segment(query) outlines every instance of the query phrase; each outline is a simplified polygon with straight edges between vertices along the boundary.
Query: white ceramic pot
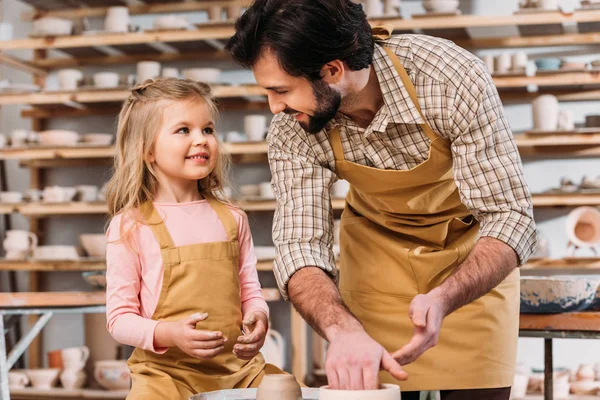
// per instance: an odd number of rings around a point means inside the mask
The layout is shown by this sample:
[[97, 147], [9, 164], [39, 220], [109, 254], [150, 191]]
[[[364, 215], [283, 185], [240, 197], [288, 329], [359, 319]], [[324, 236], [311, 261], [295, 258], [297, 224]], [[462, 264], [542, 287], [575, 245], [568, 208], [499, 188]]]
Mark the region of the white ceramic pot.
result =
[[161, 66], [160, 62], [152, 61], [141, 61], [136, 64], [137, 80], [138, 83], [142, 83], [149, 79], [154, 79], [160, 76]]
[[100, 72], [93, 75], [94, 86], [98, 88], [114, 88], [119, 86], [119, 82], [120, 78], [119, 74], [115, 72]]
[[83, 73], [76, 69], [63, 69], [57, 72], [59, 87], [60, 89], [66, 91], [72, 91], [77, 90], [78, 84], [83, 78]]
[[225, 139], [227, 142], [234, 143], [245, 142], [247, 141], [247, 137], [243, 134], [239, 132], [235, 131], [231, 131], [226, 134]]
[[2, 203], [13, 204], [20, 203], [23, 199], [23, 194], [19, 192], [0, 192], [0, 202]]
[[77, 189], [73, 187], [68, 187], [52, 186], [44, 188], [43, 194], [43, 198], [44, 202], [54, 203], [67, 202], [72, 201], [77, 193]]
[[87, 375], [84, 371], [71, 369], [65, 369], [60, 375], [59, 377], [61, 384], [64, 389], [71, 390], [78, 389], [83, 387], [85, 383]]
[[320, 388], [319, 393], [319, 399], [322, 400], [400, 400], [401, 398], [399, 386], [391, 384], [383, 384], [379, 390], [359, 390], [355, 391], [349, 390], [333, 390], [326, 386]]
[[77, 144], [80, 139], [80, 137], [78, 133], [74, 131], [64, 130], [46, 130], [38, 133], [39, 140], [40, 144], [47, 146], [73, 146]]
[[250, 141], [263, 141], [267, 128], [267, 120], [266, 116], [262, 115], [248, 115], [244, 117], [244, 131], [246, 135]]
[[27, 375], [24, 371], [18, 370], [13, 371], [8, 371], [8, 381], [10, 389], [21, 389], [28, 385], [30, 381]]
[[528, 56], [526, 52], [522, 51], [518, 51], [512, 55], [512, 70], [515, 71], [525, 71], [528, 63]]
[[510, 53], [502, 53], [496, 57], [495, 61], [495, 65], [494, 72], [497, 73], [506, 73], [510, 71], [512, 64], [512, 58]]
[[[74, 246], [56, 245], [48, 245], [46, 246], [40, 246], [36, 247], [33, 251], [33, 257], [40, 260], [79, 260], [79, 255], [76, 248]], [[66, 366], [66, 362], [67, 363], [63, 355], [63, 361]], [[74, 358], [71, 360], [75, 360], [78, 358]]]
[[80, 240], [83, 247], [88, 255], [94, 257], [104, 257], [106, 252], [107, 240], [105, 234], [80, 234]]
[[189, 26], [189, 22], [185, 17], [176, 15], [168, 15], [164, 16], [161, 16], [154, 19], [153, 24], [153, 28], [156, 30], [178, 30], [185, 29]]
[[126, 361], [116, 360], [104, 360], [95, 362], [94, 378], [104, 389], [111, 390], [126, 390], [130, 388], [130, 372]]
[[558, 118], [559, 106], [558, 99], [553, 95], [541, 95], [535, 99], [532, 103], [534, 129], [546, 131], [555, 131], [558, 127]]
[[266, 336], [263, 348], [260, 350], [264, 357], [266, 362], [270, 364], [274, 365], [283, 370], [285, 363], [285, 341], [281, 334], [273, 329], [269, 329]]
[[571, 110], [560, 110], [558, 116], [557, 127], [559, 130], [563, 130], [568, 131], [574, 130], [575, 126], [573, 114]]
[[33, 21], [32, 26], [32, 34], [38, 36], [63, 36], [72, 34], [73, 24], [71, 20], [54, 17], [43, 17]]
[[423, 6], [428, 12], [437, 13], [452, 13], [456, 12], [459, 6], [459, 0], [423, 0]]
[[11, 140], [11, 146], [13, 147], [17, 147], [22, 146], [26, 144], [31, 134], [31, 132], [26, 130], [20, 129], [16, 129], [11, 132], [10, 138]]
[[0, 134], [0, 148], [2, 148], [6, 147], [8, 140], [5, 134]]
[[13, 26], [11, 23], [7, 22], [0, 22], [0, 41], [5, 41], [12, 40], [13, 36]]
[[580, 248], [594, 248], [600, 245], [600, 210], [594, 207], [579, 207], [570, 212], [566, 220], [566, 234], [572, 244]]
[[167, 78], [179, 78], [179, 72], [177, 68], [167, 67], [166, 67], [162, 69], [162, 77]]
[[104, 24], [104, 29], [109, 32], [114, 32], [123, 33], [128, 32], [130, 24], [130, 19], [128, 7], [118, 6], [113, 7], [108, 7], [107, 13]]
[[55, 384], [59, 375], [60, 369], [56, 368], [47, 368], [45, 369], [29, 369], [25, 371], [30, 380], [33, 387], [37, 389], [51, 389]]
[[35, 249], [38, 243], [38, 237], [32, 232], [21, 230], [7, 230], [5, 238], [3, 242], [3, 247], [6, 253], [6, 259], [23, 259], [27, 253]]
[[206, 83], [217, 83], [221, 74], [221, 70], [216, 68], [186, 68], [188, 69], [183, 69], [182, 74], [184, 78]]
[[88, 134], [84, 134], [81, 138], [83, 143], [92, 145], [107, 146], [111, 145], [114, 139], [114, 135], [105, 133], [92, 133]]

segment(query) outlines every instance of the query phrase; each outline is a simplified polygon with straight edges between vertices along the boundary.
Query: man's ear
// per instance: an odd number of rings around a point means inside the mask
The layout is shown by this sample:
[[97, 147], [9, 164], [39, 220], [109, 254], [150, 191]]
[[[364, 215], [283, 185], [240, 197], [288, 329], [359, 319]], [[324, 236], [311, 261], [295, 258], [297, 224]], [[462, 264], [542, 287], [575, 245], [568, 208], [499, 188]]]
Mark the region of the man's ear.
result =
[[320, 72], [323, 81], [328, 84], [338, 84], [342, 79], [344, 75], [345, 70], [345, 66], [343, 62], [339, 60], [333, 60], [323, 66]]

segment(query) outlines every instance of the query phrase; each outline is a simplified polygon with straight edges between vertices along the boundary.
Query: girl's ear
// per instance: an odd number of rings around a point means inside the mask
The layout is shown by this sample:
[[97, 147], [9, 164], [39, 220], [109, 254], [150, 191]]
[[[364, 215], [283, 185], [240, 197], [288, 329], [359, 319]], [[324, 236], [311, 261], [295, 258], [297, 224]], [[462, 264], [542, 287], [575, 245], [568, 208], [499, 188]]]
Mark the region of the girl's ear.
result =
[[146, 160], [148, 163], [152, 163], [155, 162], [155, 158], [153, 148], [149, 153]]

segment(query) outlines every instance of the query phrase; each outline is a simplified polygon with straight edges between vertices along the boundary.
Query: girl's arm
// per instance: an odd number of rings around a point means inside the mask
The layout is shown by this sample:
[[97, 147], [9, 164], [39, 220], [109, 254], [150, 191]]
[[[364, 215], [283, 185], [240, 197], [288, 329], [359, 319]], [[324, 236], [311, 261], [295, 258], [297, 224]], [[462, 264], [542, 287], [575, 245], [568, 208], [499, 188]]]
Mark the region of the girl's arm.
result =
[[254, 250], [251, 232], [249, 226], [248, 220], [246, 215], [242, 214], [238, 224], [239, 228], [238, 234], [240, 243], [239, 278], [240, 279], [242, 310], [244, 316], [252, 312], [257, 311], [263, 312], [268, 318], [269, 314], [269, 310], [266, 302], [264, 299], [256, 268], [257, 260]]
[[[141, 317], [140, 290], [142, 279], [142, 270], [139, 256], [122, 241], [120, 241], [120, 227], [122, 220], [122, 214], [113, 218], [107, 231], [107, 250], [106, 254], [107, 264], [107, 299], [106, 303], [107, 323], [107, 328], [115, 340], [121, 343], [159, 353], [167, 352], [167, 348], [154, 348], [154, 332], [159, 321]], [[132, 245], [135, 246], [135, 241], [132, 237]]]

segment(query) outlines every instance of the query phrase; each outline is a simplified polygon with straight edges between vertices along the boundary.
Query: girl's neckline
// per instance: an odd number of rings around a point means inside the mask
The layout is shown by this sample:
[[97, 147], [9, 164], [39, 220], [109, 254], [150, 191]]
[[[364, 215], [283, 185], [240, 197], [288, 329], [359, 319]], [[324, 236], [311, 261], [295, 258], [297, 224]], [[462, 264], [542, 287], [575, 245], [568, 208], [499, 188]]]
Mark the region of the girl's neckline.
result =
[[155, 205], [162, 206], [181, 206], [198, 204], [207, 202], [207, 200], [205, 199], [200, 199], [202, 200], [198, 200], [189, 202], [161, 202], [153, 201], [154, 206]]

